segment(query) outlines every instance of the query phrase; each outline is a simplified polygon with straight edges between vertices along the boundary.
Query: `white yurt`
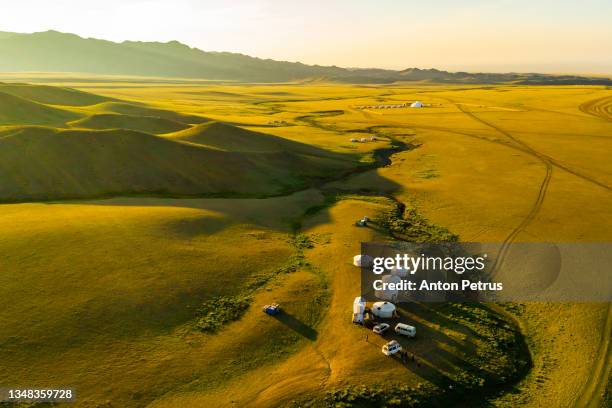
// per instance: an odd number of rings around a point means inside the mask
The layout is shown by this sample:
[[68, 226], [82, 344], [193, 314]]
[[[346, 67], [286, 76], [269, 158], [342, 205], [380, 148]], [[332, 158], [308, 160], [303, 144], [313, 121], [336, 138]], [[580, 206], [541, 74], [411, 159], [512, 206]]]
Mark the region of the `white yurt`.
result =
[[367, 255], [355, 255], [353, 259], [353, 263], [355, 266], [362, 267], [368, 267], [372, 265], [373, 263], [373, 259], [371, 256]]
[[423, 105], [420, 101], [416, 101], [414, 102], [409, 106], [412, 108], [419, 108], [423, 107]]
[[[399, 291], [396, 289], [382, 289], [380, 290], [375, 290], [375, 297], [381, 300], [392, 301], [396, 301], [398, 296]], [[401, 277], [394, 275], [385, 275], [381, 278], [382, 284], [397, 284], [401, 283]]]
[[374, 303], [371, 309], [373, 315], [382, 318], [390, 318], [394, 317], [396, 310], [396, 306], [392, 303], [388, 302], [378, 302]]

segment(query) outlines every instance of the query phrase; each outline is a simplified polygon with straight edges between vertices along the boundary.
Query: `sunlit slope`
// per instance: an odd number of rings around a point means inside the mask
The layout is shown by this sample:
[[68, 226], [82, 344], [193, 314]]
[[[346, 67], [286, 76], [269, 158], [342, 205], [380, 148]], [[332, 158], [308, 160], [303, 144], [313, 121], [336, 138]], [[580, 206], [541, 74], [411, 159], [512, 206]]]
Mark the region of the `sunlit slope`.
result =
[[[67, 383], [79, 391], [77, 406], [96, 407], [111, 401], [113, 406], [141, 407], [159, 396], [199, 379], [208, 384], [225, 380], [231, 376], [219, 377], [218, 372], [230, 372], [234, 375], [277, 358], [301, 338], [275, 320], [266, 318], [259, 308], [261, 302], [279, 301], [300, 319], [307, 318], [314, 293], [308, 287], [312, 278], [302, 277], [288, 290], [275, 286], [274, 291], [261, 291], [266, 298], [254, 300], [247, 317], [218, 335], [203, 334], [193, 327], [201, 303], [214, 296], [226, 296], [239, 293], [262, 274], [269, 274], [282, 267], [293, 253], [288, 237], [287, 222], [321, 199], [314, 191], [291, 196], [266, 199], [182, 199], [130, 198], [59, 204], [4, 204], [0, 217], [0, 228], [5, 232], [1, 241], [0, 308], [0, 383], [23, 384], [31, 382], [44, 386]], [[241, 362], [227, 357], [245, 355]]]
[[319, 149], [313, 146], [297, 142], [280, 137], [260, 132], [249, 130], [219, 122], [210, 122], [170, 135], [173, 139], [185, 141], [209, 147], [226, 151], [243, 152], [273, 152], [294, 151], [309, 155], [323, 155], [333, 157], [339, 157], [339, 155]]
[[0, 91], [0, 125], [12, 125], [16, 124], [35, 125], [62, 125], [67, 121], [77, 118], [78, 114], [61, 109], [44, 105], [21, 97]]
[[228, 152], [164, 138], [145, 133], [127, 130], [104, 130], [100, 131], [64, 130], [42, 127], [25, 127], [2, 131], [0, 135], [0, 179], [4, 180], [0, 188], [0, 198], [5, 201], [103, 196], [117, 194], [232, 195], [252, 195], [273, 194], [300, 187], [311, 177], [320, 177], [351, 166], [351, 162], [325, 156], [304, 155], [296, 151], [252, 152]]
[[72, 106], [85, 106], [105, 102], [113, 99], [98, 95], [69, 88], [52, 86], [17, 83], [0, 83], [0, 92], [9, 94], [40, 103], [45, 104]]
[[186, 124], [196, 124], [208, 121], [207, 118], [195, 115], [184, 114], [170, 110], [159, 109], [150, 107], [144, 105], [121, 102], [105, 102], [91, 107], [90, 110], [96, 113], [112, 113], [136, 116], [156, 117]]
[[68, 123], [73, 127], [93, 129], [126, 129], [158, 134], [173, 132], [185, 129], [189, 127], [188, 125], [168, 119], [152, 116], [143, 116], [129, 115], [106, 113], [108, 114], [97, 114], [75, 121]]

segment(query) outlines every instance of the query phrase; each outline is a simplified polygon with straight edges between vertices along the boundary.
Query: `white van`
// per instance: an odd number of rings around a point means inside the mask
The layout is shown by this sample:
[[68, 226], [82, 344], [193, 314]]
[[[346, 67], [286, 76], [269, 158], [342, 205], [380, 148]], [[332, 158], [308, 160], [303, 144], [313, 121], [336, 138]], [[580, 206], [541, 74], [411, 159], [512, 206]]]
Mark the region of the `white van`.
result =
[[361, 297], [356, 297], [354, 301], [353, 308], [353, 320], [352, 318], [353, 323], [358, 324], [363, 324], [364, 322], [364, 313], [366, 304], [365, 300]]
[[399, 334], [408, 336], [409, 337], [415, 337], [416, 335], [416, 328], [412, 326], [402, 323], [398, 323], [395, 327], [395, 332]]
[[395, 354], [401, 351], [402, 347], [400, 343], [395, 340], [392, 340], [382, 346], [382, 353], [388, 356]]

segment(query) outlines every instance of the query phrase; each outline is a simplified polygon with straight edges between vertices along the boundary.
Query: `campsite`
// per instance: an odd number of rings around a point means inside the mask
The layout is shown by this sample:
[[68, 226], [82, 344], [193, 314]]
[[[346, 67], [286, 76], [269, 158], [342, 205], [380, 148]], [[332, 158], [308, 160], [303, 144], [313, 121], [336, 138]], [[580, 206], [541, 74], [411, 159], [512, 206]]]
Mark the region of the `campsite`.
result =
[[[468, 400], [476, 406], [553, 406], [582, 398], [601, 356], [601, 338], [609, 321], [608, 304], [418, 304], [380, 305], [380, 321], [391, 325], [381, 336], [351, 320], [359, 291], [360, 242], [459, 237], [463, 241], [500, 241], [510, 236], [517, 241], [610, 241], [611, 121], [597, 101], [612, 99], [612, 91], [606, 86], [455, 85], [424, 82], [361, 86], [325, 82], [266, 84], [168, 82], [158, 79], [38, 75], [5, 77], [0, 85], [1, 229], [0, 322], [1, 383], [71, 384], [79, 390], [80, 406], [165, 407], [190, 406], [316, 406], [368, 401], [386, 405], [398, 398], [444, 404]], [[415, 362], [383, 355], [382, 346], [395, 339]], [[398, 322], [416, 328], [415, 338], [394, 332]], [[416, 104], [418, 108], [369, 109], [357, 107]]]

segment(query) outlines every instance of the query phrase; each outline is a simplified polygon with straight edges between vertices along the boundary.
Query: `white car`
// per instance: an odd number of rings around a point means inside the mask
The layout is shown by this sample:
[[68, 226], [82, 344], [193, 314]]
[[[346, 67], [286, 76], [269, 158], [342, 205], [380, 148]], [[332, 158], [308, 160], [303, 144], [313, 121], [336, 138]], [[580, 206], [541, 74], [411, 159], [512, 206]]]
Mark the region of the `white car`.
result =
[[415, 337], [416, 335], [416, 328], [412, 326], [402, 323], [398, 323], [395, 327], [395, 332], [399, 334], [408, 336], [409, 337]]
[[388, 356], [390, 356], [399, 352], [403, 349], [400, 343], [395, 340], [393, 340], [389, 342], [382, 346], [382, 353]]
[[385, 332], [390, 328], [390, 325], [386, 323], [382, 323], [375, 325], [373, 328], [373, 332], [377, 334], [381, 335]]

